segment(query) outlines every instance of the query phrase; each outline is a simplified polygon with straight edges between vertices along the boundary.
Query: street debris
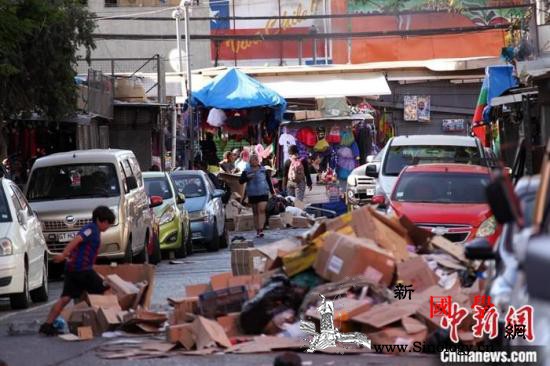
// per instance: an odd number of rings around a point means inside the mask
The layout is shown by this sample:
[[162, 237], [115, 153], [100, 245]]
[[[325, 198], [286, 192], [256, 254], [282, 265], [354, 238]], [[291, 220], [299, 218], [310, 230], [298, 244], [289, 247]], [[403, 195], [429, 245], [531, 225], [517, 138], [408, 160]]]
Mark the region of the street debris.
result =
[[[256, 247], [254, 242], [235, 236], [230, 244], [232, 272], [212, 274], [209, 283], [187, 285], [180, 295], [166, 299], [172, 309], [168, 315], [147, 311], [154, 274], [132, 277], [118, 271], [101, 272], [113, 285], [113, 295], [87, 296], [86, 302], [74, 305], [69, 318], [69, 325], [90, 327], [93, 335], [121, 330], [131, 334], [151, 334], [142, 342], [123, 342], [124, 336], [98, 349], [99, 356], [108, 359], [119, 358], [136, 359], [179, 355], [202, 355], [218, 353], [253, 353], [289, 350], [304, 351], [312, 346], [312, 334], [318, 334], [323, 317], [318, 310], [322, 300], [330, 301], [335, 332], [351, 339], [344, 345], [315, 350], [331, 354], [373, 352], [363, 346], [369, 344], [405, 344], [412, 348], [413, 341], [426, 342], [433, 334], [446, 332], [440, 328], [441, 313], [434, 314], [433, 298], [450, 297], [462, 307], [469, 308], [483, 292], [484, 283], [474, 275], [480, 264], [466, 260], [461, 246], [418, 228], [405, 217], [400, 219], [384, 216], [367, 206], [333, 219], [317, 222], [303, 235]], [[467, 336], [473, 320], [471, 316], [457, 328], [460, 340], [471, 345], [478, 339]], [[242, 209], [234, 216], [237, 226], [244, 225]]]

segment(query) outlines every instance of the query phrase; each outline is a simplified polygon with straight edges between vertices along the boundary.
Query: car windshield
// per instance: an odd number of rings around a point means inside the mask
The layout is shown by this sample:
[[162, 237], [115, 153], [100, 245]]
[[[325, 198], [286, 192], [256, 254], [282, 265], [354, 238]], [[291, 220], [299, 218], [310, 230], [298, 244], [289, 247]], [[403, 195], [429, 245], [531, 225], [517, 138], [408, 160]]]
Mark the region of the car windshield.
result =
[[392, 199], [399, 202], [416, 202], [439, 203], [486, 203], [485, 189], [490, 181], [490, 176], [486, 174], [454, 173], [442, 173], [434, 172], [424, 173], [416, 172], [414, 173], [404, 173], [400, 179], [397, 185]]
[[169, 183], [166, 177], [157, 177], [153, 178], [144, 178], [145, 189], [149, 197], [154, 196], [159, 196], [163, 198], [163, 200], [172, 199], [173, 197]]
[[431, 163], [460, 163], [481, 165], [481, 157], [478, 148], [474, 146], [470, 147], [460, 146], [428, 146], [422, 145], [412, 146], [391, 146], [385, 161], [383, 171], [383, 175], [398, 176], [402, 169], [407, 166], [411, 165]]
[[114, 165], [106, 163], [91, 163], [89, 164], [77, 164], [45, 167], [36, 169], [32, 174], [29, 183], [27, 197], [29, 201], [72, 199], [99, 197], [114, 197], [120, 195], [118, 179]]
[[174, 175], [173, 179], [175, 183], [177, 191], [184, 194], [186, 198], [191, 198], [202, 197], [206, 196], [207, 191], [202, 177], [195, 175]]
[[6, 198], [4, 190], [0, 182], [0, 222], [11, 222], [11, 218], [9, 206]]

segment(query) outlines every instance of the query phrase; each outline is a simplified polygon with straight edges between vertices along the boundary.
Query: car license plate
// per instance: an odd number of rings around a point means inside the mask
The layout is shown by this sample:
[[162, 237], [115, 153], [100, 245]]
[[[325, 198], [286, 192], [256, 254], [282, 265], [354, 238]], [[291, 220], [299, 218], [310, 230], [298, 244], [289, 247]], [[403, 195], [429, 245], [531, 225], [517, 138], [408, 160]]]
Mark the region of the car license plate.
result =
[[58, 242], [69, 242], [75, 238], [78, 233], [79, 232], [65, 232], [63, 233], [59, 233], [57, 234], [57, 238]]
[[375, 189], [367, 189], [367, 195], [372, 196], [375, 194]]

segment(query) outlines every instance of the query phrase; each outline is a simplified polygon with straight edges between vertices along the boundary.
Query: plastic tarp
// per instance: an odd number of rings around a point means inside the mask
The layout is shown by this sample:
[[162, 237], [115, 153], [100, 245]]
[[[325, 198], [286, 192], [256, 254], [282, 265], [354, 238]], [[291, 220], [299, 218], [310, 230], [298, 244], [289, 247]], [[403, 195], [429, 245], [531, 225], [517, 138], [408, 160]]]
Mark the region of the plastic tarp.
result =
[[242, 109], [258, 107], [271, 107], [275, 109], [277, 118], [281, 122], [287, 104], [284, 98], [258, 81], [235, 68], [232, 68], [214, 78], [211, 82], [192, 94], [192, 105], [202, 104], [207, 107], [222, 109]]

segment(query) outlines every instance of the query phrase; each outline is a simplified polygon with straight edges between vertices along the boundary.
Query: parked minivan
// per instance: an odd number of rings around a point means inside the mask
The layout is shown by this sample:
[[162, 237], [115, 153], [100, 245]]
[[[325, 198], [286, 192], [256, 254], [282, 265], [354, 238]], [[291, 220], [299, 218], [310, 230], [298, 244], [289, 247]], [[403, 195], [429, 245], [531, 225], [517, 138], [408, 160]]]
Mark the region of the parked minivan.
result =
[[393, 137], [386, 144], [380, 165], [371, 164], [366, 166], [366, 175], [377, 179], [376, 193], [372, 201], [377, 204], [387, 203], [399, 175], [405, 166], [430, 163], [458, 163], [488, 166], [487, 158], [483, 147], [478, 138], [463, 136], [439, 135], [411, 135]]
[[145, 190], [141, 171], [137, 160], [133, 152], [126, 150], [99, 149], [75, 151], [53, 154], [36, 160], [32, 168], [25, 193], [32, 208], [39, 216], [49, 251], [59, 254], [83, 226], [91, 222], [93, 208], [100, 205], [109, 206], [116, 216], [115, 224], [101, 235], [101, 245], [98, 256], [110, 259], [122, 259], [126, 262], [142, 262], [146, 260], [147, 254], [146, 248], [152, 231], [152, 215], [149, 209], [149, 201]]

